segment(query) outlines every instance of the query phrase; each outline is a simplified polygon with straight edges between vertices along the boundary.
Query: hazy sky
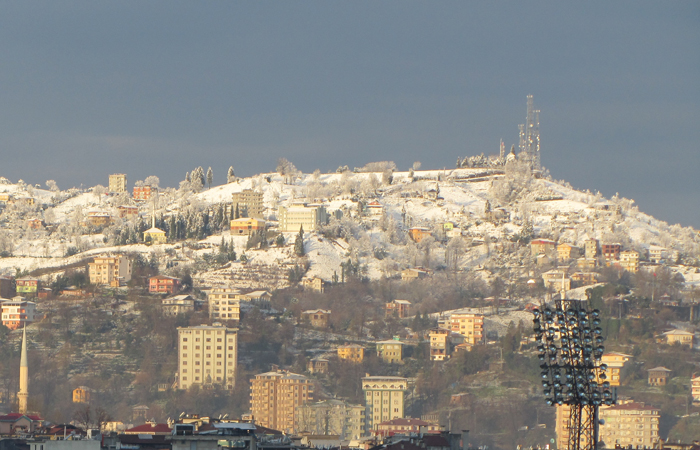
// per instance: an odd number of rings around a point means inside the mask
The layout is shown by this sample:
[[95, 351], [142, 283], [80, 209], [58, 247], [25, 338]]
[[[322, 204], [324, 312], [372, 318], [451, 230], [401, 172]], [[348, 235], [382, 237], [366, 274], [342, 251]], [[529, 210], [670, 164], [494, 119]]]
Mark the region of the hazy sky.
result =
[[1, 2], [0, 32], [0, 176], [40, 184], [54, 178], [60, 187], [106, 185], [108, 173], [127, 172], [130, 186], [149, 175], [159, 175], [162, 185], [176, 186], [194, 166], [213, 167], [216, 185], [224, 182], [230, 164], [240, 177], [274, 169], [277, 158], [285, 156], [306, 172], [335, 170], [339, 165], [360, 166], [370, 161], [393, 160], [403, 171], [418, 159], [424, 168], [453, 167], [458, 156], [497, 153], [500, 138], [509, 146], [517, 142], [517, 125], [524, 122], [527, 94], [533, 94], [541, 118], [542, 162], [556, 179], [565, 179], [575, 187], [633, 198], [642, 210], [666, 221], [700, 227], [700, 2], [591, 1], [587, 2], [347, 1], [257, 2], [93, 1]]

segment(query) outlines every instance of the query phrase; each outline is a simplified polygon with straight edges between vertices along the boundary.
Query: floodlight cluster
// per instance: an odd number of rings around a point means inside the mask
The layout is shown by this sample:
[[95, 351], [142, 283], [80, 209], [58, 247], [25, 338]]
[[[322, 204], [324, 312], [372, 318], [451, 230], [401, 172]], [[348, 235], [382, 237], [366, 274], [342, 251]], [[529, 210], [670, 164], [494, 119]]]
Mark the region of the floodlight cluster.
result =
[[541, 311], [535, 308], [533, 323], [540, 363], [543, 390], [549, 405], [611, 405], [615, 402], [605, 373], [607, 365], [599, 363], [604, 352], [602, 330], [600, 326], [600, 312], [596, 310], [589, 310], [569, 301], [567, 306], [558, 306], [554, 309], [546, 307]]

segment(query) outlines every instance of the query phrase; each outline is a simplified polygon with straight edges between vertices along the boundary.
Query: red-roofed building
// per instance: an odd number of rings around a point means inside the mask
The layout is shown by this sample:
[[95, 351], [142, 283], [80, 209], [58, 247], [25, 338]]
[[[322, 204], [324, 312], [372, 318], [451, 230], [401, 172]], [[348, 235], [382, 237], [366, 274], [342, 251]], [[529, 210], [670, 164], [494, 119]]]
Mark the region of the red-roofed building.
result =
[[145, 424], [128, 429], [124, 431], [124, 434], [131, 435], [147, 434], [150, 435], [171, 435], [172, 429], [166, 424], [158, 424], [150, 422]]
[[442, 430], [442, 428], [439, 424], [427, 422], [420, 419], [410, 418], [397, 418], [382, 422], [376, 425], [374, 430], [372, 431], [374, 435], [385, 436], [392, 436], [396, 434], [427, 433], [439, 434]]
[[149, 278], [149, 293], [162, 293], [175, 294], [180, 291], [181, 287], [181, 280], [177, 278], [163, 275], [158, 275]]
[[14, 413], [4, 415], [0, 416], [0, 435], [13, 435], [19, 433], [33, 433], [41, 424], [42, 420], [38, 415]]

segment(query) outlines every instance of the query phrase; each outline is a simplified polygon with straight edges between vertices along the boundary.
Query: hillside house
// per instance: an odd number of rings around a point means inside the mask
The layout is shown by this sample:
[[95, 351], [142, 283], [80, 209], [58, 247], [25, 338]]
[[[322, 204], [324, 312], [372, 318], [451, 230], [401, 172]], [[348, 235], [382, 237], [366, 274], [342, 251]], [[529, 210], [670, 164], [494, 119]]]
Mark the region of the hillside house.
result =
[[445, 328], [436, 327], [429, 331], [430, 353], [430, 359], [433, 361], [443, 361], [450, 358], [451, 350], [451, 337], [452, 331]]
[[181, 280], [178, 278], [162, 275], [157, 275], [149, 278], [149, 293], [164, 293], [173, 295], [179, 292], [181, 288]]
[[133, 198], [135, 201], [142, 202], [148, 201], [151, 197], [156, 191], [154, 187], [147, 185], [141, 186], [135, 186], [133, 189]]
[[194, 312], [196, 308], [196, 300], [190, 295], [176, 295], [162, 300], [161, 304], [162, 306], [163, 314], [167, 316], [176, 316], [180, 314], [186, 314]]
[[108, 285], [114, 287], [118, 287], [130, 281], [132, 270], [132, 263], [130, 259], [122, 254], [117, 256], [99, 256], [94, 258], [92, 262], [88, 264], [88, 268], [90, 283], [96, 285]]
[[557, 246], [557, 254], [559, 261], [568, 261], [571, 259], [575, 259], [579, 257], [579, 248], [566, 243], [562, 243]]
[[312, 327], [317, 328], [326, 328], [331, 314], [330, 310], [317, 309], [315, 310], [309, 310], [302, 312], [302, 320], [308, 320]]
[[256, 306], [262, 310], [269, 310], [271, 307], [271, 301], [272, 295], [268, 292], [264, 290], [257, 290], [242, 295], [241, 300], [249, 303], [252, 305]]
[[328, 224], [329, 216], [324, 206], [316, 204], [296, 203], [288, 207], [280, 206], [278, 212], [278, 227], [281, 232], [299, 232], [302, 227], [305, 232], [316, 231], [319, 227]]
[[383, 360], [388, 363], [396, 363], [400, 364], [403, 363], [403, 343], [397, 340], [386, 340], [382, 341], [376, 342], [377, 356]]
[[591, 285], [597, 283], [600, 275], [596, 272], [576, 272], [571, 275], [572, 284], [576, 287]]
[[672, 371], [664, 367], [656, 367], [652, 369], [648, 369], [648, 386], [664, 386], [667, 384], [667, 380], [670, 378]]
[[166, 232], [154, 226], [153, 226], [144, 232], [144, 242], [148, 244], [165, 244], [167, 241]]
[[595, 258], [589, 258], [586, 257], [582, 258], [578, 258], [576, 261], [576, 265], [578, 270], [583, 271], [589, 271], [595, 269], [597, 265], [597, 259]]
[[401, 277], [402, 281], [410, 282], [411, 281], [424, 278], [430, 275], [430, 271], [425, 269], [416, 267], [417, 268], [411, 268], [405, 269], [401, 271]]
[[87, 224], [96, 227], [102, 227], [110, 225], [112, 221], [111, 215], [107, 213], [99, 211], [89, 211], [87, 217]]
[[304, 290], [311, 290], [316, 292], [323, 293], [324, 291], [324, 283], [322, 279], [318, 277], [305, 277], [301, 280], [301, 284]]
[[584, 241], [584, 257], [587, 259], [595, 259], [598, 255], [598, 240], [592, 238]]
[[130, 219], [138, 216], [138, 207], [129, 205], [121, 205], [117, 208], [118, 212], [118, 217], [124, 219]]
[[625, 270], [631, 273], [635, 273], [638, 272], [639, 266], [639, 252], [631, 250], [621, 251], [619, 258], [620, 258], [620, 266]]
[[431, 231], [430, 228], [424, 227], [410, 227], [409, 230], [409, 235], [414, 242], [419, 243], [424, 239], [431, 235]]
[[27, 224], [28, 228], [32, 229], [37, 230], [44, 228], [45, 224], [44, 224], [43, 220], [37, 218], [27, 219]]
[[556, 256], [556, 242], [546, 239], [535, 239], [530, 242], [531, 251], [531, 255], [534, 256], [543, 255], [551, 258]]
[[318, 373], [319, 374], [324, 374], [328, 372], [328, 368], [329, 360], [324, 358], [318, 357], [311, 359], [307, 365], [307, 371], [312, 374]]
[[250, 217], [242, 218], [235, 219], [230, 221], [230, 227], [231, 235], [240, 236], [248, 236], [265, 231], [266, 225], [265, 221], [263, 220]]
[[84, 403], [89, 404], [91, 399], [92, 389], [85, 386], [79, 386], [72, 391], [72, 403]]
[[391, 317], [393, 316], [402, 319], [409, 317], [411, 309], [411, 302], [404, 300], [392, 300], [394, 301], [385, 303], [385, 317]]
[[681, 345], [686, 345], [692, 348], [694, 343], [694, 334], [683, 330], [675, 329], [661, 334], [666, 341], [667, 345], [672, 345], [677, 343]]
[[[611, 386], [620, 386], [622, 381], [631, 369], [633, 364], [631, 355], [629, 355], [617, 352], [607, 352], [601, 358], [601, 363], [607, 365], [607, 368], [605, 372], [607, 381], [609, 382]], [[602, 382], [602, 380], [597, 380], [598, 382]]]
[[15, 296], [10, 300], [4, 300], [0, 301], [0, 305], [2, 324], [12, 331], [20, 328], [35, 321], [36, 307], [36, 303], [27, 300], [23, 297], [19, 296]]
[[31, 277], [23, 277], [15, 280], [16, 292], [17, 294], [32, 295], [36, 295], [41, 286], [41, 283], [39, 279]]
[[346, 345], [342, 345], [337, 348], [337, 352], [339, 359], [347, 360], [356, 363], [361, 363], [364, 359], [364, 347], [356, 344], [348, 344]]
[[606, 243], [602, 245], [602, 254], [605, 259], [609, 262], [614, 261], [618, 261], [620, 257], [621, 248], [621, 244], [617, 243]]
[[379, 203], [379, 202], [375, 200], [367, 204], [366, 204], [364, 209], [367, 216], [372, 219], [378, 219], [384, 215], [384, 206]]
[[234, 216], [238, 211], [238, 218], [243, 217], [263, 219], [264, 210], [263, 197], [263, 193], [261, 192], [250, 189], [245, 189], [243, 190], [232, 194], [231, 215]]
[[649, 261], [653, 263], [660, 263], [666, 258], [667, 254], [666, 248], [657, 246], [652, 244], [649, 248]]

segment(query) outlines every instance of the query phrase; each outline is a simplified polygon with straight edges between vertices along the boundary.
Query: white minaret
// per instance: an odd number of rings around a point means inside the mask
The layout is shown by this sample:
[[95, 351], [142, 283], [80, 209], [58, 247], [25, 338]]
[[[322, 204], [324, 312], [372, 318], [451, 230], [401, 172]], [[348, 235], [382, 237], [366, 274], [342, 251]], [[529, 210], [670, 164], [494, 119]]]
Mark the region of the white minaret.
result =
[[18, 398], [19, 408], [19, 414], [26, 414], [27, 410], [29, 391], [28, 392], [29, 384], [28, 361], [27, 352], [26, 323], [23, 330], [23, 335], [21, 347], [20, 373]]

